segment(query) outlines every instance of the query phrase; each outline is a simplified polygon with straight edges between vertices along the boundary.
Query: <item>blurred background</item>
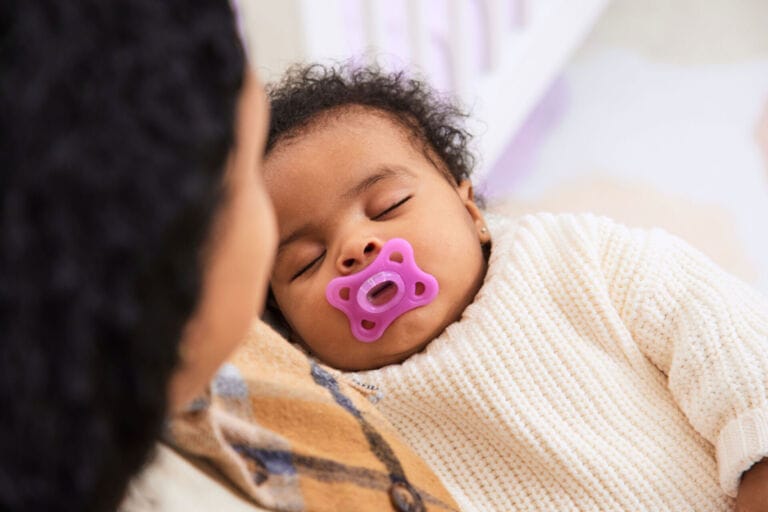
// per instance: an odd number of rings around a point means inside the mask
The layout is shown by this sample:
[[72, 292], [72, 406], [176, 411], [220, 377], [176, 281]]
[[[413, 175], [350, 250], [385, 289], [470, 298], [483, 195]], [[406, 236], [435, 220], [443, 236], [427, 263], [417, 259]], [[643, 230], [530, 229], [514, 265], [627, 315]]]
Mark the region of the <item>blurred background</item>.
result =
[[473, 180], [488, 199], [490, 208], [517, 214], [534, 211], [590, 211], [610, 216], [629, 225], [641, 227], [660, 226], [688, 240], [728, 270], [768, 293], [768, 12], [768, 0], [282, 0], [241, 0], [239, 8], [252, 59], [264, 81], [276, 79], [291, 62], [353, 61], [362, 65], [373, 62], [426, 77], [440, 92], [455, 96], [472, 115], [470, 124], [480, 162]]

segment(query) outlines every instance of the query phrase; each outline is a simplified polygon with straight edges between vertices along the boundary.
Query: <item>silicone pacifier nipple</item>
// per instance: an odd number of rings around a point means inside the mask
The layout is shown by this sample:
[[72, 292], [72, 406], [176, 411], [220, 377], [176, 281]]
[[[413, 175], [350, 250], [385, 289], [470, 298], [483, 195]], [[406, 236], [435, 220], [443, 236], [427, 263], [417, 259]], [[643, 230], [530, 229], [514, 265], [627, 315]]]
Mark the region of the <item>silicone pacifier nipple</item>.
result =
[[382, 271], [365, 280], [358, 289], [357, 296], [357, 302], [360, 308], [371, 313], [378, 313], [386, 311], [399, 304], [405, 292], [405, 285], [402, 279], [397, 273], [390, 271]]
[[333, 279], [326, 288], [326, 296], [329, 303], [344, 313], [348, 317], [353, 335], [362, 342], [372, 342], [379, 339], [388, 326], [398, 317], [415, 308], [429, 304], [437, 295], [439, 288], [437, 281], [433, 276], [423, 271], [416, 265], [411, 245], [403, 239], [397, 238], [388, 241], [374, 261], [367, 267], [358, 273]]

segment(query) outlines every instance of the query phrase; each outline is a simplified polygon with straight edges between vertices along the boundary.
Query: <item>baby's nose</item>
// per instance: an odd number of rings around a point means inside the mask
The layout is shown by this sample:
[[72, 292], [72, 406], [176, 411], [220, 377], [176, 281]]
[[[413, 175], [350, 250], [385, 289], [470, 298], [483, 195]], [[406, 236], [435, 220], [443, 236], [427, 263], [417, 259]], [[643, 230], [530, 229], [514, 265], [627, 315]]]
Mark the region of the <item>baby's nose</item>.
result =
[[379, 253], [383, 244], [378, 239], [372, 238], [350, 241], [345, 244], [340, 253], [337, 259], [337, 269], [340, 274], [344, 275], [359, 271], [366, 267]]

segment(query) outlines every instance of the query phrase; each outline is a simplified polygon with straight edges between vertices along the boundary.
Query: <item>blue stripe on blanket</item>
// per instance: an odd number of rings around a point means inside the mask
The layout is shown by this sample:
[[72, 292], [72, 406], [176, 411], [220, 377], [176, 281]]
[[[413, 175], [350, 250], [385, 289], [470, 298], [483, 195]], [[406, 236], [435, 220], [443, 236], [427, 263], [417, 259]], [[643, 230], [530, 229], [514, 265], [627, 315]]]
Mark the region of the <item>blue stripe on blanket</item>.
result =
[[391, 483], [397, 483], [409, 488], [417, 501], [413, 510], [424, 510], [423, 498], [406, 478], [401, 463], [388, 443], [363, 416], [359, 410], [355, 407], [351, 400], [342, 393], [336, 380], [333, 376], [315, 362], [311, 360], [311, 374], [315, 382], [329, 390], [335, 401], [357, 419], [373, 453], [384, 465], [388, 472]]

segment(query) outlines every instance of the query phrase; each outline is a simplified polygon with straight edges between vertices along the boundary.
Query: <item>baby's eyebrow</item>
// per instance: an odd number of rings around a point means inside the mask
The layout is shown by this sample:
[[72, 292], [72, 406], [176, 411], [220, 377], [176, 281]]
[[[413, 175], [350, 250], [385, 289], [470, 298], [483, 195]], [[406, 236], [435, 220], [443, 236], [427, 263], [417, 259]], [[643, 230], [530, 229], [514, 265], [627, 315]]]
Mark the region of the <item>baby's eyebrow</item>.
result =
[[305, 224], [292, 232], [278, 243], [277, 254], [278, 255], [289, 245], [305, 235], [309, 229], [309, 225]]
[[367, 191], [377, 183], [386, 179], [401, 176], [410, 175], [407, 170], [399, 166], [382, 166], [377, 168], [374, 172], [351, 187], [341, 196], [344, 199], [351, 199]]

